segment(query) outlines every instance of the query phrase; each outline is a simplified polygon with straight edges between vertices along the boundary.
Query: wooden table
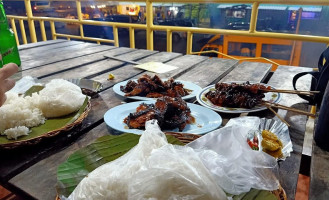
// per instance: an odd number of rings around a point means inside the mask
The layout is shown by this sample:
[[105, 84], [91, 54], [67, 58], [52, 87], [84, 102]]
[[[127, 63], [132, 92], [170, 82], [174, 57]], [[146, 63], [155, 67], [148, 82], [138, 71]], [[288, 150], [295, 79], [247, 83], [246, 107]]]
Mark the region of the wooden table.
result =
[[[297, 73], [311, 70], [311, 68], [279, 66], [275, 73], [270, 73], [271, 65], [262, 63], [246, 62], [241, 64], [233, 60], [203, 57], [199, 56], [125, 48], [118, 48], [111, 46], [80, 42], [76, 41], [55, 40], [24, 45], [19, 47], [22, 61], [23, 76], [33, 76], [45, 81], [57, 78], [86, 78], [102, 82], [104, 86], [103, 90], [92, 98], [92, 110], [80, 128], [72, 131], [67, 135], [60, 135], [46, 140], [37, 145], [11, 150], [1, 150], [0, 183], [14, 192], [32, 199], [53, 200], [56, 195], [56, 174], [57, 166], [64, 161], [75, 151], [91, 143], [100, 136], [111, 134], [103, 120], [104, 113], [109, 109], [121, 104], [122, 100], [116, 97], [112, 89], [114, 84], [129, 79], [138, 77], [145, 72], [139, 69], [134, 68], [132, 64], [105, 58], [104, 55], [108, 55], [123, 59], [141, 62], [158, 61], [177, 66], [178, 69], [159, 76], [163, 77], [172, 77], [182, 80], [191, 81], [203, 87], [213, 84], [219, 81], [242, 81], [265, 82], [275, 87], [283, 89], [292, 89], [292, 77]], [[286, 161], [279, 163], [279, 180], [286, 192], [289, 199], [294, 199], [301, 162], [305, 129], [307, 117], [290, 112], [279, 110], [278, 113], [291, 125], [290, 134], [294, 151]], [[295, 95], [283, 94], [282, 104], [304, 110], [309, 110], [308, 106], [302, 99]], [[269, 110], [250, 114], [255, 116], [273, 118], [274, 116]], [[231, 118], [240, 116], [238, 114], [221, 114], [224, 124]], [[310, 85], [310, 79], [305, 79], [298, 85], [307, 89]], [[115, 79], [110, 81], [106, 80], [109, 73], [115, 74]]]

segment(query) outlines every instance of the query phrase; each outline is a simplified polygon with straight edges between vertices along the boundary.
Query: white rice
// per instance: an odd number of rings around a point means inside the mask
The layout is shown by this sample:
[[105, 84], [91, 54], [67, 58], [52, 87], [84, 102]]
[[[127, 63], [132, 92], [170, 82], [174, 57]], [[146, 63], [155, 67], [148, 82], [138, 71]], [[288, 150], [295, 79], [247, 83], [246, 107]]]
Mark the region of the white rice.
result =
[[74, 84], [68, 81], [60, 79], [54, 79], [46, 85], [44, 89], [40, 91], [39, 96], [39, 107], [45, 117], [58, 117], [62, 116], [67, 115], [76, 111], [81, 107], [84, 102], [86, 97], [81, 93], [81, 88]]
[[17, 137], [24, 135], [28, 135], [29, 131], [29, 128], [41, 125], [45, 123], [46, 118], [63, 116], [77, 111], [83, 105], [86, 96], [82, 94], [80, 87], [79, 87], [72, 83], [61, 79], [56, 79], [45, 85], [45, 88], [39, 92], [39, 94], [33, 92], [32, 97], [20, 97], [17, 93], [11, 92], [6, 92], [7, 99], [4, 105], [0, 109], [0, 133], [7, 136], [8, 139], [17, 139]]
[[25, 98], [21, 97], [19, 97], [17, 93], [7, 92], [6, 94], [8, 99], [2, 107], [0, 107], [0, 132], [2, 133], [7, 129], [13, 128], [18, 126], [33, 127], [45, 123], [45, 118], [42, 114], [41, 110], [37, 108], [30, 104], [30, 101]]
[[28, 135], [28, 134], [30, 131], [27, 127], [23, 126], [17, 126], [19, 127], [12, 128], [5, 130], [3, 135], [7, 135], [7, 138], [10, 139], [14, 139], [16, 140], [18, 136]]

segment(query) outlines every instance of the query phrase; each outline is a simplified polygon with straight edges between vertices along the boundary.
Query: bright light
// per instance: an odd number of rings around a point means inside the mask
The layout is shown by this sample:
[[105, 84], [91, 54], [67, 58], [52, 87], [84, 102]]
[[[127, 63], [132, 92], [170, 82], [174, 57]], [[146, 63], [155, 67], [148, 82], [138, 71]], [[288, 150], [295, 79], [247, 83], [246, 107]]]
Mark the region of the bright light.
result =
[[169, 10], [173, 11], [177, 11], [178, 9], [178, 7], [169, 7]]
[[93, 9], [97, 8], [93, 5], [89, 6]]
[[97, 5], [97, 8], [105, 8], [107, 6], [105, 5]]

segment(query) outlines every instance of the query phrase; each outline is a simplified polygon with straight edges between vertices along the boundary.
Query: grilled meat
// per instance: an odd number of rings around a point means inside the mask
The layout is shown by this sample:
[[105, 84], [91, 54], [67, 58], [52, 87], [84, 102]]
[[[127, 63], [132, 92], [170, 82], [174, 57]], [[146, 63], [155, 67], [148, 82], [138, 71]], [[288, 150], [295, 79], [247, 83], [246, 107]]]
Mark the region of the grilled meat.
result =
[[124, 123], [126, 123], [127, 124], [129, 128], [136, 129], [144, 129], [145, 127], [145, 122], [152, 119], [157, 119], [158, 121], [162, 121], [163, 116], [161, 114], [158, 110], [154, 109], [154, 105], [152, 104], [142, 104], [138, 107], [137, 108], [135, 113], [130, 113], [129, 116], [124, 119]]
[[137, 83], [131, 80], [129, 80], [126, 85], [127, 86], [120, 86], [120, 90], [125, 93], [127, 93], [131, 92], [134, 88], [135, 86], [136, 88]]
[[146, 96], [146, 97], [151, 98], [158, 98], [164, 96], [163, 94], [155, 92], [150, 92], [152, 93], [148, 93]]
[[129, 128], [134, 128], [141, 129], [145, 128], [145, 122], [152, 119], [157, 119], [158, 122], [161, 129], [173, 129], [178, 128], [180, 132], [184, 129], [187, 124], [194, 122], [194, 118], [191, 116], [191, 112], [187, 105], [185, 101], [180, 98], [173, 98], [165, 96], [158, 99], [155, 104], [142, 104], [137, 108], [135, 113], [130, 113], [129, 116], [124, 119], [124, 123], [126, 123]]
[[233, 83], [229, 84], [225, 83], [217, 83], [215, 86], [216, 91], [210, 91], [205, 94], [206, 98], [208, 98], [212, 103], [216, 105], [225, 107], [242, 108], [252, 108], [257, 105], [261, 104], [262, 100], [265, 97], [263, 89], [264, 90], [272, 89], [263, 85], [257, 84], [251, 84], [248, 82], [241, 84]]
[[185, 89], [183, 84], [179, 82], [175, 82], [173, 78], [171, 78], [164, 82], [161, 80], [159, 76], [155, 75], [152, 77], [146, 74], [143, 74], [137, 81], [137, 83], [134, 81], [129, 80], [126, 86], [120, 86], [120, 90], [125, 93], [126, 93], [125, 96], [144, 96], [152, 98], [157, 98], [162, 96], [179, 97], [185, 96], [189, 94], [189, 92]]

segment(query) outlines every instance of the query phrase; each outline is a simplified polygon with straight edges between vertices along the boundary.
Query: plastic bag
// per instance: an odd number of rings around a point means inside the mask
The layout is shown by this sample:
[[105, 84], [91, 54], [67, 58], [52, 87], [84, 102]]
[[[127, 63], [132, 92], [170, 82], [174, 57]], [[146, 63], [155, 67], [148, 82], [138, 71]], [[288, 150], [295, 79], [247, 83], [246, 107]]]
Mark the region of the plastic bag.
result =
[[249, 131], [255, 129], [251, 122], [248, 126], [243, 126], [236, 124], [213, 131], [194, 141], [187, 145], [188, 146], [193, 148], [197, 151], [200, 158], [204, 164], [215, 178], [217, 183], [225, 192], [236, 195], [247, 192], [252, 188], [264, 190], [270, 190], [270, 191], [278, 189], [279, 183], [275, 176], [277, 172], [277, 163], [275, 159], [269, 155], [261, 151], [255, 151], [250, 148], [246, 142], [245, 137], [241, 137], [241, 135], [246, 135]]
[[[290, 138], [289, 129], [287, 125], [281, 121], [280, 121], [273, 119], [261, 118], [249, 116], [243, 116], [245, 117], [241, 117], [230, 119], [229, 121], [226, 125], [226, 127], [231, 126], [240, 126], [249, 127], [251, 131], [247, 132], [241, 132], [242, 136], [246, 138], [250, 136], [256, 135], [258, 137], [259, 143], [259, 148], [260, 152], [262, 150], [262, 146], [260, 145], [262, 140], [262, 131], [264, 130], [268, 130], [275, 134], [281, 141], [283, 145], [282, 150], [282, 155], [276, 160], [284, 160], [288, 157], [289, 157], [291, 152], [293, 152], [293, 146]], [[248, 134], [249, 135], [244, 135], [244, 134]]]
[[275, 172], [277, 164], [276, 160], [272, 157], [263, 152], [251, 150], [242, 135], [254, 127], [234, 125], [217, 130], [207, 134], [186, 146], [177, 146], [168, 144], [165, 136], [154, 122], [148, 121], [146, 124], [146, 130], [142, 135], [138, 145], [121, 157], [96, 169], [83, 179], [77, 187], [69, 197], [68, 200], [87, 199], [172, 199], [228, 199], [223, 191], [228, 193], [237, 195], [248, 191], [252, 188], [266, 190], [277, 190], [279, 185], [278, 181], [275, 177]]
[[77, 187], [69, 197], [70, 200], [85, 199], [121, 199], [187, 199], [206, 199], [227, 200], [226, 195], [222, 189], [217, 185], [215, 180], [193, 149], [189, 147], [175, 146], [168, 143], [165, 136], [161, 131], [155, 121], [148, 121], [146, 124], [146, 130], [141, 137], [138, 145], [121, 157], [96, 169], [81, 181]]
[[9, 91], [17, 93], [22, 94], [23, 94], [29, 89], [33, 86], [36, 85], [42, 85], [39, 83], [37, 84], [37, 79], [30, 76], [24, 76], [23, 78], [16, 82], [15, 86]]
[[243, 117], [239, 117], [230, 119], [226, 125], [226, 127], [231, 126], [243, 126], [249, 129], [258, 129], [260, 122], [261, 121], [259, 117], [249, 116], [245, 116]]

